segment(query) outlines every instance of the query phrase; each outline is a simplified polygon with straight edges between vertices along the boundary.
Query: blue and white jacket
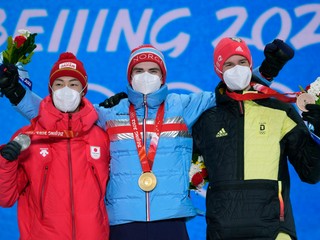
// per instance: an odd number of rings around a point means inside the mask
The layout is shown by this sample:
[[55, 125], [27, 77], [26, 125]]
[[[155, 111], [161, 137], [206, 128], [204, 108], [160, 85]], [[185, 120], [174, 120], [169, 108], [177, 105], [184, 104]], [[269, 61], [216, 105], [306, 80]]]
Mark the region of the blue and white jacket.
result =
[[[200, 115], [206, 110], [215, 105], [215, 95], [211, 92], [205, 92], [189, 94], [168, 94], [168, 89], [166, 84], [153, 94], [144, 95], [135, 91], [128, 85], [128, 99], [121, 100], [119, 104], [110, 109], [95, 106], [99, 116], [98, 125], [107, 130], [110, 140], [110, 152], [111, 156], [110, 169], [110, 179], [107, 187], [106, 204], [109, 217], [110, 225], [115, 225], [138, 221], [152, 221], [179, 218], [192, 217], [196, 215], [196, 211], [192, 204], [189, 194], [189, 169], [191, 164], [192, 150], [192, 144], [191, 128]], [[146, 147], [148, 152], [151, 137], [154, 133], [153, 127], [158, 108], [164, 101], [164, 121], [152, 170], [157, 178], [157, 185], [149, 194], [139, 188], [138, 183], [142, 170], [129, 118], [129, 110], [130, 102], [134, 105], [140, 126], [146, 117], [146, 124], [145, 128], [147, 140]], [[26, 95], [16, 108], [29, 118], [36, 116], [38, 108], [37, 103], [37, 96], [28, 90]]]

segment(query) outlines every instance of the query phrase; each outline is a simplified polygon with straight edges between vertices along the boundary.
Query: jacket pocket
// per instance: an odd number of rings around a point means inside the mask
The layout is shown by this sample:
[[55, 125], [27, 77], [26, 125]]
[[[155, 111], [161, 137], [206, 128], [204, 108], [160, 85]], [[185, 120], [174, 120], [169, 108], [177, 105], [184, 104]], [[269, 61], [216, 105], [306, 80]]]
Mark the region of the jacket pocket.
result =
[[98, 204], [100, 213], [103, 218], [103, 221], [107, 230], [109, 228], [108, 223], [109, 225], [108, 214], [107, 216], [106, 206], [103, 200], [104, 200], [104, 192], [105, 192], [102, 188], [102, 187], [106, 188], [106, 186], [101, 186], [98, 172], [93, 164], [89, 164], [90, 168], [94, 181], [99, 193], [99, 202]]
[[40, 200], [39, 198], [40, 206], [40, 211], [41, 219], [45, 218], [44, 217], [44, 203], [45, 195], [47, 187], [47, 182], [49, 167], [48, 165], [45, 165], [44, 168], [41, 180], [40, 195]]
[[98, 172], [96, 169], [97, 168], [93, 165], [95, 164], [89, 163], [90, 171], [91, 172], [96, 186], [99, 193], [100, 198], [104, 197], [102, 195], [103, 193], [102, 188], [100, 184], [100, 180]]

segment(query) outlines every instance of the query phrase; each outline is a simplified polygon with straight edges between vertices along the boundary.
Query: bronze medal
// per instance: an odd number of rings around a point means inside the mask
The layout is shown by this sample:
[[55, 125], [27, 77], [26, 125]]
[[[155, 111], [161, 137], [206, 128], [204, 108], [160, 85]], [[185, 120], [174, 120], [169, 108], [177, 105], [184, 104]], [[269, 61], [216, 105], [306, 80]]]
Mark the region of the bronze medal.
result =
[[157, 183], [157, 180], [155, 175], [151, 172], [144, 172], [144, 174], [143, 172], [139, 178], [138, 183], [138, 184], [141, 189], [146, 192], [152, 191], [155, 187]]
[[315, 104], [315, 100], [313, 96], [311, 94], [307, 93], [304, 93], [300, 94], [297, 98], [296, 103], [298, 107], [301, 111], [305, 112], [309, 111], [304, 107], [308, 104]]

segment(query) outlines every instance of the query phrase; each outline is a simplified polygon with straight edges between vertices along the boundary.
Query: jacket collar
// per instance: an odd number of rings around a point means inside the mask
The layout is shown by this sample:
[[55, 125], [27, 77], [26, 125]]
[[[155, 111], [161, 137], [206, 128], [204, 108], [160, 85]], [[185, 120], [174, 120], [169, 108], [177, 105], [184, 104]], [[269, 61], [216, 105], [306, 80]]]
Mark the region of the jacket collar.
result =
[[[155, 92], [148, 94], [146, 99], [148, 107], [152, 108], [156, 108], [163, 102], [164, 102], [168, 94], [168, 88], [166, 84], [163, 84], [160, 89]], [[143, 107], [143, 94], [134, 90], [133, 89], [129, 84], [127, 87], [128, 98], [130, 102], [134, 105], [135, 105], [135, 108], [139, 108]]]
[[[86, 132], [94, 125], [98, 118], [98, 116], [93, 106], [86, 98], [82, 97], [81, 107], [80, 111], [72, 114], [60, 112], [57, 108], [54, 107], [51, 96], [48, 96], [42, 100], [39, 111], [38, 122], [43, 129], [51, 131], [57, 131], [70, 130], [80, 132]], [[69, 118], [70, 115], [73, 118]]]
[[[216, 98], [217, 105], [218, 104], [223, 104], [229, 102], [237, 102], [237, 101], [229, 97], [226, 93], [227, 86], [226, 85], [223, 81], [220, 81], [215, 90]], [[254, 79], [255, 78], [251, 79], [251, 82], [256, 83], [260, 83], [261, 85], [261, 81], [253, 81]], [[242, 91], [236, 91], [236, 92], [241, 94], [244, 91], [240, 90]], [[252, 90], [253, 91], [257, 91], [252, 88], [251, 87], [248, 91]], [[268, 85], [264, 84], [262, 84], [266, 86]]]

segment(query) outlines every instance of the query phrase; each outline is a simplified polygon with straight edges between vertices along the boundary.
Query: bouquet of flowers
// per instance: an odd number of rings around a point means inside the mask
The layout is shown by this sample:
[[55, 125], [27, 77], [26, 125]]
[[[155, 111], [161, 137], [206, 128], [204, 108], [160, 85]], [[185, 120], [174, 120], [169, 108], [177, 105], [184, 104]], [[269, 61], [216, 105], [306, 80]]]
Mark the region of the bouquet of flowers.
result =
[[6, 50], [2, 52], [3, 63], [10, 64], [14, 64], [21, 63], [24, 65], [28, 64], [31, 60], [31, 56], [35, 53], [33, 52], [36, 47], [35, 40], [36, 33], [32, 33], [27, 30], [21, 30], [23, 29], [19, 30], [18, 31], [19, 35], [14, 38], [11, 37], [13, 36], [9, 36], [7, 40], [7, 48]]
[[196, 153], [193, 153], [191, 166], [190, 168], [189, 175], [190, 181], [189, 188], [192, 190], [200, 190], [208, 181], [208, 175], [207, 170], [204, 164], [204, 161], [202, 156]]

